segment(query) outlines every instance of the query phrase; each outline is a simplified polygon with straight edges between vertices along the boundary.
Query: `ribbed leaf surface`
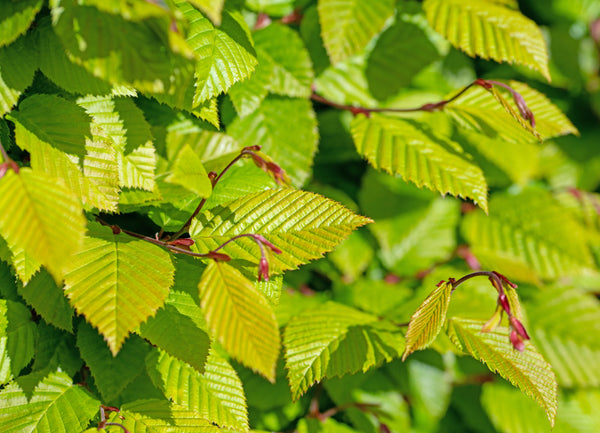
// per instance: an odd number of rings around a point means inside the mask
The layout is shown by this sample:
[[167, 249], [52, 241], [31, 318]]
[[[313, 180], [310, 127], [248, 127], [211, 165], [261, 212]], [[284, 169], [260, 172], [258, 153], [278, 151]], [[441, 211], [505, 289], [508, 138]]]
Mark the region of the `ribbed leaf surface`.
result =
[[395, 4], [393, 0], [374, 0], [367, 2], [359, 0], [318, 0], [318, 11], [324, 45], [333, 63], [340, 61], [362, 50], [367, 44], [381, 29], [386, 21], [394, 12]]
[[13, 377], [18, 377], [22, 369], [28, 365], [34, 355], [34, 347], [36, 336], [36, 327], [34, 323], [31, 319], [31, 313], [22, 303], [4, 300], [0, 300], [0, 384], [8, 383]]
[[558, 381], [563, 387], [595, 387], [600, 386], [600, 371], [592, 366], [600, 364], [600, 304], [595, 297], [576, 288], [568, 287], [545, 288], [527, 304], [528, 316], [530, 320], [530, 330], [536, 344], [552, 365], [556, 373]]
[[113, 354], [116, 355], [128, 334], [137, 326], [155, 313], [163, 304], [168, 294], [169, 287], [173, 284], [174, 267], [169, 254], [159, 247], [140, 240], [135, 240], [123, 234], [114, 236], [110, 228], [92, 224], [81, 250], [72, 258], [65, 277], [65, 291], [71, 302], [78, 312], [86, 317], [87, 321], [97, 328], [105, 338]]
[[228, 362], [213, 352], [208, 358], [204, 374], [201, 374], [193, 368], [161, 351], [150, 354], [146, 359], [146, 364], [150, 375], [154, 382], [172, 402], [185, 409], [195, 413], [198, 417], [208, 419], [222, 427], [244, 432], [248, 430], [248, 417], [243, 387], [238, 375]]
[[355, 56], [327, 68], [319, 75], [315, 81], [316, 91], [324, 97], [338, 103], [366, 107], [378, 107], [378, 102], [369, 91], [369, 83], [365, 75], [366, 59], [362, 56]]
[[481, 330], [485, 322], [476, 320], [453, 318], [449, 325], [449, 335], [453, 342], [476, 359], [485, 363], [489, 369], [499, 374], [536, 401], [545, 410], [550, 423], [554, 425], [557, 407], [557, 385], [555, 376], [551, 366], [544, 359], [531, 343], [527, 343], [524, 351], [520, 352], [514, 349], [508, 337], [508, 329], [504, 327], [498, 327], [493, 332], [482, 333]]
[[[269, 263], [271, 272], [280, 273], [285, 270], [294, 269], [299, 265], [320, 257], [326, 252], [330, 251], [356, 228], [370, 222], [368, 218], [357, 216], [339, 204], [314, 193], [290, 189], [276, 189], [247, 195], [225, 205], [200, 213], [191, 226], [190, 234], [200, 252], [206, 252], [215, 248], [234, 236], [242, 234], [260, 234], [265, 236], [277, 247], [282, 250], [282, 254], [270, 254]], [[254, 241], [245, 237], [231, 242], [221, 250], [233, 258], [258, 263], [260, 256], [260, 250]], [[253, 273], [257, 268], [251, 267]]]
[[433, 342], [441, 330], [444, 324], [453, 288], [453, 284], [443, 281], [425, 300], [419, 307], [412, 316], [410, 320], [406, 336], [406, 347], [402, 359], [404, 360], [414, 351], [423, 349]]
[[71, 333], [72, 329], [73, 308], [69, 304], [62, 289], [58, 287], [54, 280], [46, 270], [42, 269], [39, 273], [34, 276], [28, 283], [19, 288], [19, 293], [25, 300], [46, 322]]
[[155, 149], [153, 145], [149, 143], [147, 145], [141, 146], [125, 156], [118, 154], [117, 156], [119, 163], [119, 184], [121, 187], [138, 188], [148, 191], [155, 191], [155, 179], [154, 179], [157, 160]]
[[469, 161], [467, 157], [462, 155], [458, 144], [442, 139], [418, 129], [411, 123], [405, 120], [373, 114], [370, 118], [360, 115], [354, 118], [351, 125], [351, 130], [357, 150], [376, 168], [392, 174], [400, 175], [404, 180], [413, 182], [420, 187], [424, 186], [432, 190], [472, 199], [483, 209], [487, 211], [487, 184], [480, 168]]
[[17, 175], [10, 170], [0, 181], [0, 234], [6, 241], [11, 250], [15, 253], [22, 249], [34, 259], [43, 263], [55, 277], [61, 276], [65, 265], [70, 261], [71, 255], [79, 249], [85, 232], [85, 223], [80, 202], [76, 198], [59, 180], [27, 168], [22, 168]]
[[198, 287], [200, 292], [201, 306], [205, 314], [208, 325], [212, 333], [232, 356], [245, 365], [256, 371], [271, 381], [275, 380], [275, 369], [280, 347], [280, 336], [274, 313], [268, 302], [261, 293], [256, 290], [253, 284], [236, 269], [229, 265], [219, 262], [211, 262], [204, 272]]
[[190, 25], [187, 42], [194, 51], [198, 59], [195, 73], [196, 81], [194, 99], [194, 107], [202, 102], [216, 96], [230, 88], [234, 83], [246, 79], [254, 70], [257, 63], [256, 54], [244, 23], [241, 17], [233, 15], [226, 11], [222, 14], [222, 22], [218, 28], [185, 0], [177, 0], [176, 4]]
[[263, 152], [268, 155], [287, 172], [295, 186], [301, 186], [311, 174], [311, 168], [318, 141], [316, 118], [311, 104], [308, 100], [298, 99], [271, 98], [267, 97], [255, 111], [243, 118], [236, 119], [228, 128], [228, 133], [243, 146], [249, 146], [260, 143]]
[[52, 372], [37, 385], [30, 400], [19, 387], [17, 383], [12, 383], [0, 392], [0, 432], [4, 433], [15, 432], [40, 433], [72, 432], [84, 430], [93, 416], [98, 412], [100, 402], [81, 386], [73, 384], [71, 378], [62, 372]]
[[391, 360], [399, 356], [404, 340], [402, 334], [397, 327], [382, 321], [376, 316], [364, 313], [346, 306], [332, 302], [328, 302], [318, 307], [308, 310], [290, 320], [285, 329], [284, 338], [286, 366], [293, 399], [297, 400], [312, 384], [326, 377], [340, 376], [360, 371], [364, 372], [372, 367]]
[[[2, 67], [0, 71], [0, 114], [3, 115], [11, 110], [15, 106], [24, 90], [32, 83], [37, 65], [37, 57], [32, 34], [21, 37], [8, 46], [0, 46], [0, 63]], [[3, 139], [3, 144], [9, 140]]]
[[[125, 404], [119, 408], [122, 410], [118, 414], [113, 412], [110, 421], [119, 423], [125, 427], [129, 432], [136, 433], [213, 433], [229, 432], [216, 426], [208, 420], [201, 418], [195, 413], [172, 404], [164, 400], [138, 400], [133, 402]], [[123, 421], [119, 417], [119, 415], [124, 417]]]
[[43, 0], [26, 0], [15, 2], [5, 2], [0, 9], [0, 46], [7, 45], [19, 37], [18, 36], [26, 32], [38, 11], [42, 8]]
[[149, 350], [149, 346], [138, 335], [132, 335], [125, 343], [118, 354], [114, 357], [100, 334], [86, 322], [81, 322], [77, 330], [77, 346], [83, 359], [93, 375], [95, 384], [103, 398], [107, 402], [113, 401], [135, 378], [144, 367], [144, 359]]
[[554, 279], [563, 275], [575, 275], [585, 273], [595, 268], [587, 243], [586, 235], [579, 224], [546, 192], [541, 190], [529, 189], [517, 195], [496, 195], [490, 203], [490, 216], [480, 213], [471, 213], [463, 220], [462, 233], [469, 243], [473, 252], [486, 268], [496, 269], [514, 279], [535, 282], [539, 278]]
[[456, 47], [464, 51], [469, 55], [513, 63], [520, 63], [538, 71], [549, 81], [550, 77], [548, 66], [548, 55], [544, 39], [540, 30], [535, 23], [517, 11], [505, 7], [492, 0], [426, 0], [423, 5], [428, 20], [433, 28], [440, 33]]

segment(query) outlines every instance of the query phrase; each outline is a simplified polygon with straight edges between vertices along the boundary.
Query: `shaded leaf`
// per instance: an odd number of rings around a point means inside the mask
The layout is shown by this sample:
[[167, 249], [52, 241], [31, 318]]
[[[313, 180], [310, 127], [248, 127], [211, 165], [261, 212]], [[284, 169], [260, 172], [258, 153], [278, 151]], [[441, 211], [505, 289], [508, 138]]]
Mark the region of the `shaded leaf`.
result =
[[280, 344], [279, 332], [273, 311], [264, 296], [257, 291], [252, 283], [248, 280], [236, 269], [222, 262], [211, 262], [204, 272], [198, 287], [200, 292], [201, 306], [205, 314], [208, 325], [212, 333], [230, 354], [240, 362], [256, 371], [271, 381], [275, 379], [275, 365], [279, 354]]
[[10, 170], [0, 181], [0, 207], [3, 211], [0, 216], [0, 234], [6, 241], [13, 253], [23, 250], [34, 259], [45, 265], [55, 278], [61, 276], [65, 265], [70, 261], [71, 255], [79, 249], [85, 232], [85, 222], [80, 203], [72, 193], [57, 179], [27, 168], [21, 168], [18, 174]]
[[63, 432], [80, 431], [86, 428], [90, 420], [98, 411], [100, 402], [93, 397], [81, 386], [73, 384], [71, 378], [62, 372], [52, 372], [42, 380], [34, 390], [30, 400], [15, 382], [0, 391], [0, 432], [14, 432], [18, 431], [35, 433], [65, 431]]
[[370, 118], [360, 115], [354, 118], [351, 125], [351, 130], [358, 152], [362, 155], [377, 169], [382, 169], [391, 174], [401, 175], [404, 180], [413, 182], [420, 187], [424, 186], [432, 190], [472, 199], [487, 212], [487, 184], [480, 168], [469, 161], [457, 144], [449, 140], [440, 138], [416, 128], [410, 121], [373, 114]]
[[422, 4], [428, 20], [433, 28], [440, 33], [456, 47], [464, 51], [471, 56], [477, 55], [487, 59], [491, 58], [497, 61], [503, 61], [520, 63], [538, 71], [550, 82], [550, 74], [548, 68], [548, 54], [544, 39], [540, 30], [534, 22], [527, 18], [518, 11], [506, 7], [492, 0], [427, 0]]
[[554, 425], [557, 407], [557, 385], [555, 376], [551, 366], [544, 359], [532, 344], [526, 344], [524, 352], [520, 352], [514, 349], [508, 337], [509, 330], [504, 327], [498, 327], [494, 331], [483, 333], [481, 330], [485, 322], [475, 320], [452, 318], [449, 323], [449, 336], [457, 346], [468, 353], [476, 359], [485, 363], [489, 369], [499, 374], [536, 401], [545, 411], [551, 425]]
[[414, 351], [423, 349], [430, 345], [435, 339], [441, 330], [444, 324], [453, 288], [453, 283], [442, 281], [439, 285], [426, 299], [419, 307], [412, 316], [408, 328], [406, 335], [406, 347], [402, 357], [403, 361]]
[[23, 304], [12, 301], [0, 300], [0, 384], [6, 384], [13, 378], [18, 376], [23, 368], [30, 362], [34, 355], [34, 345], [36, 337], [36, 327], [34, 323], [31, 319], [31, 313]]
[[[8, 46], [0, 46], [0, 114], [2, 115], [11, 111], [18, 101], [24, 90], [32, 83], [37, 65], [36, 61], [37, 57], [31, 34], [19, 38]], [[8, 140], [2, 139], [3, 144]]]
[[42, 8], [43, 0], [26, 0], [15, 2], [6, 2], [0, 10], [0, 46], [7, 45], [17, 39], [19, 35], [25, 33], [33, 21], [37, 12]]
[[163, 304], [173, 283], [174, 268], [169, 253], [157, 246], [141, 240], [131, 238], [124, 234], [114, 235], [110, 228], [93, 223], [89, 227], [89, 232], [80, 251], [72, 258], [65, 277], [65, 292], [72, 304], [80, 314], [85, 315], [87, 321], [99, 330], [106, 340], [113, 354], [116, 355], [127, 336], [133, 329], [153, 315]]
[[308, 310], [292, 318], [287, 325], [284, 334], [285, 356], [289, 382], [293, 399], [297, 400], [310, 386], [326, 377], [341, 376], [359, 371], [363, 372], [384, 362], [388, 362], [398, 356], [404, 341], [401, 330], [373, 315], [367, 314], [343, 305], [332, 302], [326, 302], [318, 307]]

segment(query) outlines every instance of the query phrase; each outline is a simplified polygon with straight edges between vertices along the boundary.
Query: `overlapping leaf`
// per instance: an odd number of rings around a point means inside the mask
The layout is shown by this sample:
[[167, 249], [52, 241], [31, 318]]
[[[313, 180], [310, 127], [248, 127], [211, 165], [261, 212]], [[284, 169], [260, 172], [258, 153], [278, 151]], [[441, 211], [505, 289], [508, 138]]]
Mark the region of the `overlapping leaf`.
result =
[[195, 72], [196, 83], [193, 106], [198, 106], [201, 102], [216, 96], [227, 90], [235, 83], [249, 77], [257, 64], [256, 54], [248, 34], [248, 30], [241, 16], [235, 15], [227, 11], [223, 12], [221, 25], [217, 28], [205, 17], [189, 3], [184, 0], [179, 0], [175, 3], [190, 25], [187, 42], [194, 51], [198, 59]]
[[[276, 189], [247, 195], [229, 203], [200, 213], [191, 226], [190, 234], [200, 252], [208, 252], [233, 237], [242, 234], [262, 234], [283, 252], [269, 255], [270, 272], [276, 273], [295, 268], [300, 264], [320, 257], [326, 252], [331, 250], [356, 228], [370, 222], [368, 218], [357, 216], [339, 204], [316, 194], [292, 189]], [[233, 258], [258, 263], [261, 251], [252, 239], [245, 237], [233, 241], [220, 250]]]
[[100, 402], [81, 386], [73, 384], [71, 378], [62, 372], [52, 372], [37, 385], [30, 400], [15, 381], [0, 392], [0, 432], [6, 433], [19, 431], [37, 433], [53, 433], [59, 431], [81, 431], [86, 428], [90, 420], [98, 411]]
[[91, 224], [83, 246], [72, 259], [65, 276], [65, 292], [78, 312], [86, 317], [87, 321], [97, 328], [105, 338], [113, 354], [117, 354], [126, 337], [133, 329], [155, 313], [163, 304], [173, 283], [174, 268], [168, 253], [159, 247], [143, 241], [131, 238], [124, 234], [116, 235], [109, 228]]
[[10, 45], [0, 47], [0, 114], [4, 115], [5, 113], [9, 112], [18, 101], [24, 90], [32, 83], [37, 65], [36, 59], [37, 55], [33, 43], [31, 34], [19, 38]]
[[225, 263], [212, 262], [204, 272], [199, 286], [201, 305], [211, 332], [230, 354], [243, 364], [258, 372], [272, 382], [275, 378], [275, 365], [279, 354], [280, 344], [279, 332], [274, 313], [267, 300], [257, 291], [252, 283], [242, 275], [240, 271]]
[[207, 419], [220, 426], [238, 431], [248, 431], [248, 416], [242, 383], [237, 374], [228, 362], [213, 352], [208, 358], [204, 374], [200, 374], [197, 370], [163, 352], [155, 352], [148, 355], [146, 363], [150, 376], [169, 400], [181, 407], [194, 413], [198, 417]]
[[538, 71], [549, 81], [550, 75], [548, 68], [548, 55], [544, 39], [540, 30], [535, 23], [517, 11], [503, 6], [497, 2], [488, 0], [426, 0], [423, 5], [428, 20], [434, 29], [440, 33], [456, 47], [464, 51], [471, 56], [480, 56], [487, 59], [491, 58], [495, 60], [520, 63]]
[[318, 5], [319, 20], [321, 25], [323, 41], [329, 55], [333, 63], [340, 61], [364, 49], [368, 43], [382, 28], [387, 20], [394, 12], [395, 3], [391, 0], [375, 0], [368, 2], [357, 0], [319, 0]]
[[0, 10], [0, 46], [8, 45], [15, 40], [22, 34], [26, 32], [38, 11], [40, 10], [43, 4], [43, 0], [28, 0], [16, 2], [6, 2]]
[[295, 185], [299, 186], [303, 184], [310, 175], [313, 158], [317, 148], [318, 137], [315, 114], [309, 101], [297, 98], [289, 99], [267, 97], [255, 111], [243, 118], [239, 118], [230, 125], [228, 132], [241, 146], [249, 146], [260, 143], [263, 152], [267, 154], [285, 170]]
[[23, 250], [35, 260], [45, 265], [55, 278], [61, 276], [65, 265], [70, 261], [70, 256], [80, 248], [85, 230], [85, 223], [80, 202], [76, 198], [59, 180], [28, 168], [22, 168], [17, 174], [10, 170], [0, 181], [0, 207], [3, 211], [0, 216], [0, 234], [6, 241], [13, 253]]
[[557, 407], [557, 385], [555, 376], [551, 366], [547, 363], [539, 352], [529, 342], [522, 353], [514, 349], [508, 337], [508, 328], [500, 327], [490, 332], [482, 333], [481, 330], [485, 322], [476, 320], [453, 318], [449, 325], [449, 334], [451, 339], [460, 348], [487, 365], [490, 370], [495, 371], [537, 402], [545, 410], [550, 423], [554, 425]]
[[174, 159], [170, 174], [165, 179], [166, 182], [182, 186], [196, 195], [196, 196], [206, 198], [212, 193], [212, 186], [205, 169], [198, 155], [192, 149], [189, 145], [185, 145], [180, 151], [175, 159]]
[[411, 317], [406, 336], [406, 347], [402, 359], [405, 360], [413, 351], [424, 349], [433, 342], [441, 330], [444, 324], [453, 288], [452, 284], [443, 280], [436, 289], [428, 296]]
[[23, 368], [30, 362], [34, 355], [34, 346], [36, 334], [36, 329], [35, 325], [31, 320], [31, 315], [28, 309], [24, 305], [17, 302], [4, 300], [0, 300], [0, 384], [8, 383], [12, 378], [17, 377]]
[[[561, 208], [547, 192], [535, 189], [528, 189], [517, 195], [496, 195], [490, 203], [490, 216], [478, 212], [469, 214], [463, 221], [462, 232], [469, 243], [472, 251], [485, 267], [498, 270], [515, 279], [536, 282], [539, 278], [554, 279], [563, 275], [574, 275], [592, 272], [595, 267], [587, 243], [586, 236], [580, 225]], [[533, 220], [530, 215], [536, 215]]]
[[416, 127], [410, 121], [373, 114], [370, 118], [360, 115], [353, 119], [351, 127], [352, 133], [358, 152], [366, 158], [375, 168], [384, 170], [389, 173], [401, 175], [403, 179], [439, 192], [443, 194], [449, 193], [453, 195], [472, 199], [483, 209], [487, 211], [487, 184], [480, 168], [468, 160], [468, 156], [461, 154], [460, 146], [448, 140], [439, 138]]
[[222, 13], [225, 1], [226, 0], [190, 0], [190, 3], [200, 9], [205, 15], [209, 17], [216, 26], [220, 25], [221, 21]]
[[326, 377], [342, 376], [348, 373], [363, 372], [384, 362], [388, 362], [399, 356], [404, 340], [401, 332], [397, 327], [382, 321], [376, 316], [364, 313], [341, 304], [328, 302], [318, 307], [308, 310], [290, 320], [285, 329], [284, 338], [286, 366], [288, 370], [288, 379], [294, 400], [298, 399], [312, 384]]

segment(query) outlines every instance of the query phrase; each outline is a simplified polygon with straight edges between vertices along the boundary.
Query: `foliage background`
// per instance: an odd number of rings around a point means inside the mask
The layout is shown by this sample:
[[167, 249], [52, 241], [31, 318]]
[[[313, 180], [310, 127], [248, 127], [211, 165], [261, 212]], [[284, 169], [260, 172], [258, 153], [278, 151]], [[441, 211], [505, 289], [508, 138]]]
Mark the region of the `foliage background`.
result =
[[[547, 432], [557, 405], [555, 432], [600, 432], [600, 319], [598, 262], [600, 258], [600, 175], [599, 2], [592, 0], [378, 1], [276, 0], [160, 2], [1, 0], [0, 13], [0, 141], [5, 149], [0, 191], [0, 431], [120, 431], [119, 422], [131, 431], [466, 432]], [[407, 322], [439, 282], [480, 268], [498, 271], [519, 284], [520, 316], [532, 338], [524, 358], [510, 347], [505, 326], [488, 335], [476, 331], [493, 313], [498, 295], [485, 279], [471, 279], [455, 291], [444, 315], [450, 320], [429, 348], [402, 359]], [[262, 234], [283, 253], [267, 252], [271, 281], [256, 282], [262, 251], [248, 236], [237, 239], [220, 250], [234, 259], [227, 263], [176, 254], [168, 242], [153, 244], [154, 232], [176, 233], [204, 199], [202, 213], [187, 227], [195, 253], [207, 253], [237, 235]], [[371, 108], [410, 108], [446, 100], [476, 79], [504, 80], [522, 94], [537, 119], [534, 131], [501, 86], [495, 97], [477, 85], [439, 111], [364, 114]], [[223, 169], [244, 147], [262, 145], [261, 161], [275, 162], [286, 170], [294, 189], [282, 189], [248, 157], [232, 167], [214, 187], [206, 173]], [[527, 381], [545, 377], [543, 359], [551, 365], [559, 385], [556, 403], [551, 380]], [[151, 239], [138, 239], [118, 230], [130, 230]], [[451, 292], [440, 290], [440, 300], [449, 301]], [[478, 360], [496, 368], [507, 382]]]

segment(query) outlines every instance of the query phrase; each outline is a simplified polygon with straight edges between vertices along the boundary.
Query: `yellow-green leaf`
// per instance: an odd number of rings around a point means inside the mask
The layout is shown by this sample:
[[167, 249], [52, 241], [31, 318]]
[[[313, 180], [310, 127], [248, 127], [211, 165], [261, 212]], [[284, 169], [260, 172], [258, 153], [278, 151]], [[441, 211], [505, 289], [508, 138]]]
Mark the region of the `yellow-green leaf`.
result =
[[225, 263], [219, 262], [212, 262], [207, 267], [198, 286], [200, 295], [201, 305], [211, 332], [230, 354], [236, 359], [273, 382], [275, 378], [275, 369], [280, 347], [280, 340], [279, 331], [273, 310], [262, 294], [256, 290], [253, 283], [248, 280], [235, 268]]
[[0, 181], [0, 234], [6, 241], [9, 247], [15, 254], [22, 249], [35, 260], [44, 264], [56, 279], [60, 279], [66, 264], [70, 262], [72, 255], [80, 249], [85, 231], [85, 220], [80, 203], [72, 192], [68, 190], [60, 180], [32, 170], [28, 168], [21, 168], [18, 174], [10, 170]]
[[453, 288], [451, 283], [443, 281], [439, 285], [425, 300], [413, 314], [410, 320], [406, 336], [406, 347], [402, 357], [403, 361], [414, 351], [423, 349], [430, 345], [435, 339], [441, 330], [444, 324]]
[[201, 161], [199, 157], [187, 143], [179, 152], [174, 162], [170, 173], [165, 179], [166, 182], [182, 186], [188, 190], [193, 192], [199, 197], [207, 198], [212, 193], [212, 185]]

